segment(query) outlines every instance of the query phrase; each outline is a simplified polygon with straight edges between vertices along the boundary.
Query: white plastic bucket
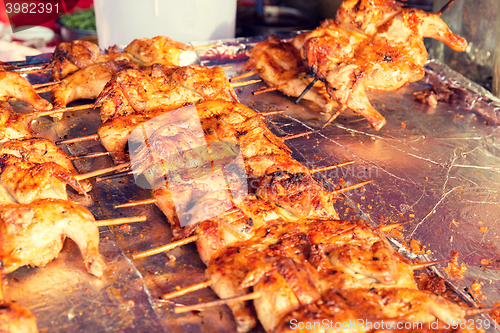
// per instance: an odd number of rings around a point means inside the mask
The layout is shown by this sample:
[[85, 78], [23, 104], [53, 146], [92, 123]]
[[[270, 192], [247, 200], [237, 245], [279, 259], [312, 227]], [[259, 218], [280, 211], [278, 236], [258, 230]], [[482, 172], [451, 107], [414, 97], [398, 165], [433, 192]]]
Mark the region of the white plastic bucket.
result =
[[235, 34], [236, 6], [236, 0], [94, 0], [98, 39], [100, 48], [105, 48], [115, 45], [128, 45], [132, 40], [140, 38], [150, 38], [161, 35], [166, 36], [183, 43], [194, 41], [234, 38]]

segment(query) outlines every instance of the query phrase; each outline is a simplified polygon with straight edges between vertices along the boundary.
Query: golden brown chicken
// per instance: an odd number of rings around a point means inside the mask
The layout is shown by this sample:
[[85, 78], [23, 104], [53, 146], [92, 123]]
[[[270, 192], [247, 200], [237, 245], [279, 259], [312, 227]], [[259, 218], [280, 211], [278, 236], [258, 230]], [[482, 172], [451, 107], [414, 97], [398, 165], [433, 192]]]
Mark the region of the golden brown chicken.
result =
[[83, 68], [65, 77], [51, 92], [51, 100], [55, 107], [65, 107], [72, 101], [83, 99], [93, 99], [97, 98], [104, 88], [106, 84], [111, 78], [115, 74], [119, 71], [128, 68], [132, 66], [130, 62], [122, 61], [107, 61], [93, 64]]
[[29, 82], [18, 74], [10, 71], [0, 70], [0, 101], [6, 101], [12, 97], [25, 102], [29, 104], [38, 110], [48, 110], [52, 109], [52, 105], [47, 101], [39, 96]]
[[[363, 41], [353, 45], [346, 39], [339, 39], [331, 36], [309, 37], [305, 42], [302, 49], [302, 55], [311, 71], [327, 84], [327, 90], [330, 95], [341, 107], [329, 121], [331, 121], [346, 107], [365, 117], [373, 128], [378, 130], [387, 122], [370, 103], [365, 90], [380, 91], [390, 91], [395, 90], [407, 84], [421, 79], [424, 75], [423, 67], [427, 58], [427, 53], [422, 39], [428, 36], [442, 41], [456, 51], [464, 51], [468, 45], [465, 40], [453, 34], [439, 16], [416, 9], [403, 9], [391, 14], [369, 14], [380, 12], [378, 7], [366, 12], [366, 16], [354, 16], [366, 20], [374, 16], [384, 22], [374, 23], [377, 28], [376, 32]], [[386, 11], [384, 5], [395, 1], [387, 0], [377, 1], [377, 5], [382, 5], [381, 12]], [[337, 24], [330, 24], [327, 28], [335, 27], [336, 31], [345, 30]], [[363, 9], [354, 6], [354, 10], [364, 13]], [[363, 24], [355, 20], [355, 25], [363, 27]], [[372, 30], [371, 24], [363, 29]], [[333, 48], [333, 52], [325, 52], [325, 48], [329, 51]]]
[[63, 246], [64, 241], [67, 237], [73, 240], [78, 246], [82, 254], [86, 268], [89, 273], [98, 277], [102, 276], [105, 268], [105, 264], [99, 252], [99, 232], [92, 214], [85, 208], [69, 201], [53, 199], [40, 199], [26, 205], [14, 204], [0, 206], [0, 259], [3, 263], [3, 273], [10, 273], [23, 266], [44, 266], [57, 257]]
[[209, 68], [197, 65], [193, 65], [174, 69], [155, 65], [152, 69], [150, 75], [137, 70], [126, 70], [118, 72], [107, 84], [95, 104], [101, 106], [101, 118], [103, 123], [115, 117], [139, 113], [144, 114], [158, 109], [171, 110], [190, 104], [196, 104], [206, 100], [214, 100], [233, 101], [238, 99], [229, 83], [222, 68], [218, 67]]
[[[313, 79], [311, 78], [306, 78], [307, 72], [300, 58], [300, 51], [293, 46], [293, 44], [283, 42], [275, 36], [271, 34], [266, 41], [261, 42], [252, 48], [249, 57], [241, 71], [247, 71], [253, 68], [269, 87], [275, 87], [287, 96], [295, 97], [299, 97]], [[319, 81], [302, 97], [305, 100], [309, 100], [316, 104], [325, 112], [331, 112], [337, 104], [333, 101], [327, 93], [323, 82]]]
[[121, 52], [116, 46], [108, 48], [105, 53], [101, 53], [97, 45], [88, 41], [78, 40], [60, 43], [55, 50], [51, 61], [53, 66], [52, 73], [53, 80], [61, 80], [70, 74], [86, 67], [94, 64], [112, 61], [124, 61], [138, 65], [151, 65], [155, 63], [166, 65], [180, 66], [182, 53], [186, 51], [195, 51], [192, 47], [182, 44], [164, 36], [158, 36], [150, 39], [137, 39], [133, 41]]
[[32, 136], [33, 132], [31, 128], [31, 124], [34, 119], [36, 115], [32, 113], [23, 114], [15, 112], [11, 105], [6, 102], [0, 102], [0, 145], [6, 141], [13, 139], [17, 139], [28, 138]]
[[[34, 184], [28, 179], [24, 179], [16, 174], [15, 180], [6, 178], [6, 181], [13, 182], [12, 188], [16, 188], [21, 184], [31, 184], [26, 186], [25, 190], [29, 192], [31, 186], [40, 185], [39, 191], [51, 191], [50, 185], [61, 184], [55, 180], [49, 180], [44, 178], [47, 174], [58, 175], [58, 179], [64, 182], [67, 182], [80, 191], [88, 192], [93, 188], [89, 180], [83, 180], [79, 183], [75, 183], [72, 177], [78, 174], [72, 163], [63, 151], [50, 141], [46, 139], [38, 138], [22, 139], [10, 140], [4, 143], [0, 148], [0, 174], [9, 169], [14, 177], [16, 171], [24, 169], [24, 172], [33, 176], [37, 175], [44, 175], [44, 177], [38, 177], [33, 179]], [[61, 190], [56, 190], [59, 194]], [[31, 195], [26, 194], [28, 198]]]

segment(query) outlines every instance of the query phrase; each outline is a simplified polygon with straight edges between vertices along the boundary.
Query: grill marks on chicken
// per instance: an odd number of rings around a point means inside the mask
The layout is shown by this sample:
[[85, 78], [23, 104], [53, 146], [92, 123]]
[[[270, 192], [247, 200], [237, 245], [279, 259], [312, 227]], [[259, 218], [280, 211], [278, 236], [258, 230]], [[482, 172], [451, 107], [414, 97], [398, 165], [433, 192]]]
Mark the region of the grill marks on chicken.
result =
[[3, 273], [10, 273], [23, 266], [29, 265], [34, 266], [44, 266], [57, 257], [62, 248], [66, 237], [72, 239], [78, 246], [83, 256], [86, 269], [89, 273], [98, 277], [102, 276], [105, 265], [99, 253], [99, 233], [93, 215], [85, 208], [65, 200], [51, 199], [38, 199], [29, 204], [9, 204], [0, 206], [0, 259], [3, 263]]
[[197, 65], [174, 68], [153, 65], [150, 75], [137, 70], [126, 70], [118, 72], [107, 84], [95, 104], [101, 106], [101, 116], [103, 123], [113, 118], [139, 113], [144, 114], [158, 109], [171, 110], [190, 104], [196, 104], [206, 100], [237, 101], [237, 96], [228, 81], [222, 68], [218, 67], [209, 68]]
[[132, 41], [121, 53], [116, 46], [108, 48], [105, 53], [101, 54], [97, 45], [91, 42], [78, 40], [60, 43], [55, 50], [52, 59], [52, 76], [54, 80], [60, 80], [72, 73], [91, 65], [113, 61], [125, 61], [132, 64], [149, 66], [155, 63], [166, 65], [170, 65], [179, 66], [181, 53], [185, 51], [194, 51], [192, 47], [182, 44], [164, 36], [159, 36], [149, 39], [137, 39]]
[[[381, 91], [392, 91], [412, 82], [420, 80], [424, 76], [423, 66], [428, 56], [422, 40], [426, 37], [435, 38], [442, 41], [456, 51], [464, 51], [467, 45], [465, 40], [453, 34], [439, 16], [416, 9], [401, 9], [393, 0], [385, 0], [376, 2], [364, 1], [358, 2], [354, 5], [355, 1], [348, 1], [339, 9], [338, 18], [340, 23], [328, 24], [327, 29], [333, 29], [337, 32], [347, 26], [358, 32], [366, 35], [353, 44], [352, 39], [340, 39], [330, 36], [316, 37], [317, 32], [313, 31], [311, 35], [307, 36], [301, 51], [306, 64], [315, 75], [327, 84], [327, 90], [331, 97], [341, 105], [349, 108], [366, 118], [374, 129], [378, 130], [385, 124], [385, 120], [371, 105], [366, 95], [366, 90]], [[336, 52], [328, 53], [333, 47], [341, 50], [341, 56]], [[347, 31], [343, 35], [349, 34], [353, 35], [356, 33]]]
[[75, 180], [74, 176], [78, 174], [71, 162], [67, 157], [64, 152], [48, 140], [39, 138], [10, 140], [4, 143], [0, 148], [0, 180], [2, 185], [7, 189], [17, 202], [26, 204], [40, 198], [57, 198], [67, 200], [68, 198], [66, 187], [68, 184], [75, 189], [78, 193], [84, 194], [92, 189], [91, 183], [87, 180], [79, 182]]
[[[276, 87], [287, 96], [296, 97], [300, 96], [301, 94], [311, 82], [313, 78], [306, 78], [307, 71], [300, 58], [300, 51], [294, 47], [292, 43], [285, 43], [272, 34], [267, 40], [258, 44], [250, 51], [249, 58], [242, 69], [242, 71], [247, 71], [254, 68], [269, 87]], [[311, 101], [319, 106], [324, 112], [331, 112], [337, 104], [333, 102], [327, 93], [324, 83], [318, 81], [302, 98]]]

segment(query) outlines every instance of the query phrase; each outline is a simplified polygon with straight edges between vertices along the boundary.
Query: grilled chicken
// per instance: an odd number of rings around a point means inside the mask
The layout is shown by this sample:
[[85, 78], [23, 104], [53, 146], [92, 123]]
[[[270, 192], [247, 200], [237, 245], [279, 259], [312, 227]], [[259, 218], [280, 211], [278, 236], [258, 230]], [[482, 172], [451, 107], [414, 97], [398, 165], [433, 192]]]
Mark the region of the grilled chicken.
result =
[[138, 65], [151, 65], [155, 63], [166, 65], [170, 65], [179, 66], [182, 52], [187, 51], [193, 51], [193, 48], [163, 36], [158, 36], [151, 39], [137, 39], [133, 41], [121, 52], [116, 46], [108, 48], [105, 53], [101, 53], [97, 45], [91, 42], [78, 40], [60, 43], [56, 48], [53, 55], [52, 60], [53, 67], [52, 72], [52, 76], [54, 80], [60, 80], [72, 73], [94, 64], [112, 61], [124, 61]]
[[[459, 321], [464, 319], [465, 313], [459, 306], [447, 300], [428, 291], [402, 288], [388, 289], [338, 289], [334, 288], [325, 293], [318, 302], [306, 305], [290, 313], [282, 319], [280, 325], [273, 331], [278, 332], [306, 332], [310, 333], [329, 332], [373, 332], [373, 327], [381, 327], [383, 320], [385, 329], [376, 331], [388, 331], [389, 324], [393, 327], [390, 331], [404, 332], [405, 330], [396, 329], [397, 324], [402, 324], [401, 328], [408, 327], [413, 327], [413, 331], [435, 331], [429, 328], [429, 323], [438, 321], [443, 322]], [[452, 330], [442, 330], [442, 332], [451, 332]], [[409, 326], [404, 326], [404, 323], [409, 323]], [[299, 328], [298, 323], [302, 323]]]
[[206, 100], [217, 100], [230, 101], [237, 100], [237, 96], [229, 84], [222, 68], [218, 67], [208, 68], [197, 65], [182, 67], [174, 69], [155, 65], [152, 68], [150, 76], [137, 70], [127, 70], [118, 72], [107, 84], [95, 104], [101, 106], [101, 116], [103, 123], [115, 117], [139, 113], [144, 114], [158, 109], [171, 110], [190, 104], [196, 104]]
[[[26, 184], [26, 187], [20, 186], [29, 192], [31, 186], [37, 184], [42, 187], [38, 190], [45, 191], [51, 188], [46, 186], [58, 184], [57, 180], [48, 180], [40, 175], [46, 176], [49, 174], [56, 175], [58, 179], [69, 183], [81, 192], [83, 191], [88, 192], [93, 188], [89, 180], [84, 180], [79, 183], [74, 182], [73, 176], [79, 174], [63, 151], [50, 141], [42, 138], [28, 138], [6, 141], [0, 148], [0, 173], [4, 173], [6, 170], [12, 172], [17, 169], [19, 171], [24, 168], [24, 172], [34, 177], [40, 177], [40, 179], [26, 180], [16, 175], [17, 181], [12, 181], [18, 185], [10, 184], [15, 188], [21, 184]], [[19, 193], [20, 198], [25, 196]], [[18, 163], [23, 162], [22, 166]], [[28, 198], [30, 194], [26, 194]]]
[[3, 263], [3, 273], [10, 273], [23, 266], [44, 266], [57, 257], [62, 248], [66, 237], [72, 239], [78, 246], [82, 254], [87, 272], [100, 278], [105, 268], [105, 264], [99, 253], [99, 233], [93, 216], [87, 209], [68, 201], [53, 199], [40, 199], [26, 205], [18, 204], [11, 204], [0, 206], [0, 259]]
[[0, 100], [5, 102], [12, 97], [30, 104], [34, 108], [38, 110], [48, 110], [52, 109], [52, 105], [47, 101], [39, 96], [29, 82], [18, 74], [10, 71], [0, 70]]
[[[249, 58], [242, 69], [242, 71], [247, 71], [253, 68], [257, 71], [259, 75], [269, 87], [276, 87], [287, 96], [298, 97], [312, 81], [312, 78], [306, 78], [306, 69], [301, 60], [299, 50], [289, 43], [285, 43], [272, 34], [267, 40], [260, 43], [253, 47], [249, 54]], [[318, 81], [314, 85], [302, 98], [316, 103], [324, 112], [331, 112], [336, 105], [327, 93], [324, 83]]]
[[130, 63], [125, 61], [106, 61], [108, 62], [96, 63], [83, 68], [65, 77], [51, 92], [51, 99], [55, 107], [64, 107], [72, 101], [83, 99], [93, 99], [97, 98], [104, 88], [106, 84], [111, 78], [115, 74], [120, 70], [131, 67]]
[[25, 114], [18, 113], [14, 111], [10, 105], [6, 102], [0, 102], [0, 145], [7, 140], [16, 139], [28, 138], [32, 136], [33, 132], [31, 128], [31, 124], [35, 116], [31, 113]]
[[[378, 130], [387, 122], [371, 105], [366, 95], [366, 90], [381, 91], [393, 91], [407, 84], [421, 79], [424, 75], [423, 66], [428, 57], [423, 41], [424, 36], [434, 38], [442, 41], [456, 51], [464, 51], [468, 45], [465, 40], [453, 34], [439, 16], [414, 9], [407, 9], [401, 10], [388, 20], [385, 14], [376, 15], [359, 9], [366, 17], [361, 14], [360, 18], [366, 19], [373, 16], [381, 19], [383, 23], [374, 23], [378, 30], [373, 35], [358, 43], [352, 44], [352, 39], [340, 39], [332, 36], [310, 37], [304, 43], [302, 53], [307, 65], [315, 75], [326, 83], [328, 92], [333, 99], [343, 107], [347, 107], [366, 118], [372, 127]], [[333, 28], [337, 32], [344, 29], [336, 23], [328, 25], [328, 30]], [[371, 23], [367, 27], [361, 28], [371, 32]], [[363, 27], [362, 23], [354, 20], [356, 25]], [[378, 13], [377, 9], [371, 8], [374, 13]], [[393, 1], [380, 1], [385, 4]], [[356, 34], [350, 32], [344, 34]], [[354, 10], [358, 9], [355, 5]]]

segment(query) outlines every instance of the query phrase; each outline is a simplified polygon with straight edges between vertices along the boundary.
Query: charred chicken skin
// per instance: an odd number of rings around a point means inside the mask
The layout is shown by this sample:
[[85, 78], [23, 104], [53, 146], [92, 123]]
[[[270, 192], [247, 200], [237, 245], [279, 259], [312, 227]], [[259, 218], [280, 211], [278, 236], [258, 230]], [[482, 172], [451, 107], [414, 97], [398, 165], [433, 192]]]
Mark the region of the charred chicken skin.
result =
[[116, 46], [108, 48], [105, 53], [101, 53], [97, 45], [91, 42], [78, 40], [60, 43], [56, 48], [53, 55], [52, 60], [53, 67], [52, 72], [52, 76], [54, 80], [60, 80], [72, 73], [94, 64], [112, 61], [124, 61], [138, 65], [151, 65], [155, 63], [166, 65], [170, 65], [179, 66], [182, 52], [187, 51], [193, 51], [192, 47], [182, 44], [164, 36], [158, 36], [151, 39], [137, 39], [132, 41], [121, 53]]
[[74, 178], [78, 173], [68, 158], [63, 151], [48, 140], [39, 138], [29, 138], [6, 141], [0, 148], [0, 178], [3, 185], [19, 203], [28, 203], [33, 201], [38, 198], [52, 198], [67, 199], [66, 185], [73, 187], [78, 193], [83, 194], [91, 190], [92, 186], [88, 179], [78, 182]]
[[49, 199], [40, 199], [28, 204], [9, 204], [0, 206], [0, 259], [3, 263], [3, 273], [10, 273], [23, 266], [44, 266], [57, 257], [62, 248], [66, 237], [72, 239], [79, 247], [83, 257], [86, 269], [89, 273], [98, 277], [102, 276], [105, 266], [99, 252], [99, 233], [93, 216], [86, 208], [65, 200]]
[[[420, 80], [424, 76], [423, 66], [428, 57], [422, 38], [428, 37], [438, 39], [457, 51], [464, 51], [468, 45], [465, 40], [453, 34], [439, 16], [416, 9], [394, 9], [394, 1], [386, 1], [377, 1], [377, 7], [364, 7], [358, 3], [349, 11], [344, 7], [339, 10], [340, 23], [328, 22], [319, 30], [332, 29], [344, 35], [352, 35], [357, 33], [344, 30], [343, 26], [356, 25], [355, 31], [370, 34], [352, 43], [352, 38], [338, 39], [327, 34], [317, 37], [318, 31], [314, 31], [305, 39], [301, 52], [306, 65], [315, 75], [326, 83], [328, 94], [341, 106], [341, 110], [347, 107], [366, 118], [374, 129], [378, 130], [387, 122], [370, 103], [365, 90], [380, 91], [393, 91], [409, 83]], [[365, 26], [364, 21], [372, 18], [381, 19], [377, 22], [371, 21]], [[364, 3], [372, 3], [369, 1], [360, 1]], [[353, 1], [347, 2], [352, 6]]]

